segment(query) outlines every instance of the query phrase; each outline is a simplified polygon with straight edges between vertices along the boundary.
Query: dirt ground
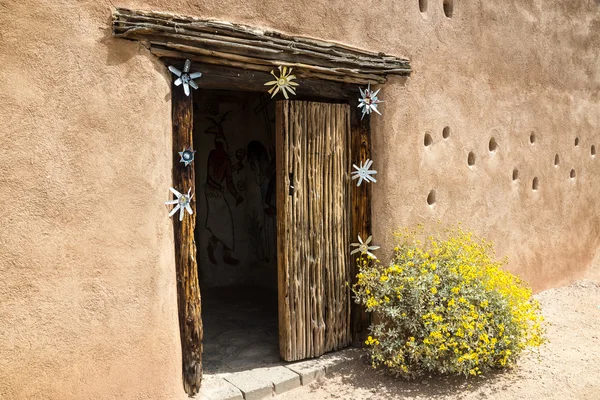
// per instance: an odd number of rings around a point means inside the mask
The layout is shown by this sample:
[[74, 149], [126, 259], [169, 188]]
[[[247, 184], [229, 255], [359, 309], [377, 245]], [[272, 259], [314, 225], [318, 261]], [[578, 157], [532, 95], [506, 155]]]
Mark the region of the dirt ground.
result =
[[541, 348], [539, 357], [531, 353], [525, 354], [515, 368], [509, 371], [492, 373], [481, 377], [467, 380], [463, 378], [453, 379], [427, 378], [409, 383], [395, 379], [371, 368], [364, 360], [348, 366], [329, 378], [281, 395], [277, 399], [288, 400], [336, 399], [382, 400], [387, 399], [475, 399], [600, 399], [600, 286], [595, 275], [589, 276], [592, 280], [581, 280], [567, 287], [548, 290], [536, 295], [542, 305], [547, 322], [547, 337], [550, 341]]

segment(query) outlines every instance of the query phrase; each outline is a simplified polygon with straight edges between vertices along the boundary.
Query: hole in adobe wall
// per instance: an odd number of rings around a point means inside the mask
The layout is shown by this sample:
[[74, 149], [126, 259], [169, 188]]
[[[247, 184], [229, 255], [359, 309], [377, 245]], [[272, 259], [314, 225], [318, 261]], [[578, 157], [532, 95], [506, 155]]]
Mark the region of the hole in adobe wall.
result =
[[450, 127], [447, 126], [443, 128], [442, 135], [443, 139], [448, 139], [450, 135]]
[[593, 159], [596, 155], [596, 150], [595, 145], [592, 145], [590, 151], [591, 156]]
[[421, 13], [425, 13], [427, 10], [428, 4], [427, 0], [419, 0], [419, 8]]
[[555, 154], [554, 162], [554, 166], [557, 167], [558, 167], [560, 163], [560, 159], [559, 154]]
[[428, 195], [427, 200], [427, 204], [431, 206], [435, 204], [436, 202], [436, 191], [432, 189]]
[[535, 132], [534, 134], [533, 131], [530, 135], [530, 144], [535, 144], [536, 138]]
[[453, 0], [444, 0], [443, 3], [443, 7], [445, 16], [448, 18], [452, 18], [453, 14]]
[[534, 177], [532, 184], [532, 189], [533, 191], [537, 191], [539, 188], [539, 181], [538, 177]]
[[570, 173], [570, 177], [571, 179], [575, 179], [576, 175], [576, 173], [575, 169], [571, 169]]
[[492, 137], [489, 142], [489, 151], [493, 153], [494, 152], [497, 150], [498, 146], [498, 145], [494, 137]]
[[473, 152], [471, 150], [468, 155], [468, 164], [469, 166], [473, 166], [475, 163], [475, 156]]
[[519, 170], [515, 168], [513, 171], [512, 175], [512, 179], [513, 181], [517, 181], [519, 176]]
[[579, 137], [576, 137], [575, 140], [575, 147], [578, 147], [579, 145]]
[[424, 137], [424, 146], [426, 146], [427, 147], [432, 145], [432, 138], [430, 134], [428, 132]]

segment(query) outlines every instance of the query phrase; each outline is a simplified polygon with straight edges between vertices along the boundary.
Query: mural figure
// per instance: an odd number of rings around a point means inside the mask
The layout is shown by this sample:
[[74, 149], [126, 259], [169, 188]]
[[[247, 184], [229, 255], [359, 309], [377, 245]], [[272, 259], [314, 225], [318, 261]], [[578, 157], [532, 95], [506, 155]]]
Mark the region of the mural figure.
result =
[[265, 213], [270, 216], [276, 215], [276, 210], [273, 197], [275, 186], [275, 158], [270, 156], [264, 145], [258, 141], [250, 141], [247, 147], [247, 159], [254, 174], [257, 185], [261, 187], [261, 194]]
[[212, 233], [208, 241], [207, 254], [211, 263], [216, 264], [215, 251], [219, 244], [221, 244], [223, 260], [228, 265], [239, 265], [239, 261], [231, 256], [234, 249], [234, 227], [231, 209], [225, 197], [223, 183], [235, 199], [237, 206], [244, 200], [239, 194], [234, 184], [232, 174], [232, 164], [228, 148], [228, 143], [223, 132], [223, 123], [228, 113], [225, 113], [219, 121], [209, 118], [213, 125], [205, 130], [205, 134], [215, 134], [214, 144], [216, 148], [209, 153], [207, 164], [207, 179], [205, 187], [205, 193], [207, 208], [206, 228]]
[[271, 237], [274, 233], [273, 231], [274, 217], [276, 213], [274, 193], [275, 189], [275, 158], [270, 156], [264, 145], [258, 141], [252, 141], [248, 143], [246, 154], [247, 161], [254, 176], [254, 180], [260, 189], [261, 197], [261, 204], [264, 212], [262, 216], [255, 213], [249, 218], [249, 229], [250, 237], [253, 238], [253, 250], [258, 260], [269, 260], [271, 251]]

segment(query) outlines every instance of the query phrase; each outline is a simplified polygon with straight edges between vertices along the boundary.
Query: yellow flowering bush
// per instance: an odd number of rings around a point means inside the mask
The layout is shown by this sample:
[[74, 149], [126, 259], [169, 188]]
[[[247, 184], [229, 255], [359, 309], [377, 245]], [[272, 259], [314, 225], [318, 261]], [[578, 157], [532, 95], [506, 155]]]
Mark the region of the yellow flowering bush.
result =
[[430, 237], [424, 241], [419, 240], [420, 230], [397, 233], [398, 244], [388, 267], [370, 258], [360, 258], [357, 282], [353, 289], [357, 301], [375, 316], [367, 342], [374, 367], [385, 365], [402, 376], [411, 377], [426, 373], [478, 375], [492, 368], [513, 366], [523, 349], [539, 347], [544, 341], [544, 331], [539, 303], [532, 296], [531, 290], [517, 277], [502, 269], [503, 262], [494, 261], [492, 244], [458, 228], [447, 230], [444, 238]]

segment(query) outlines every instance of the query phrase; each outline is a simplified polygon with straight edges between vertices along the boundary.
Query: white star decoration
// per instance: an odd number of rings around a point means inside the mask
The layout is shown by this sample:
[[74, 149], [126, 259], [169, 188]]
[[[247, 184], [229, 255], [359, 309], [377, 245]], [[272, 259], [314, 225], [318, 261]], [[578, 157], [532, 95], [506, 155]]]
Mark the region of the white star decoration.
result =
[[194, 157], [196, 150], [194, 150], [190, 147], [184, 147], [183, 151], [178, 153], [181, 157], [181, 158], [180, 162], [184, 163], [186, 167], [190, 163], [194, 160]]
[[183, 84], [184, 91], [186, 96], [189, 96], [190, 92], [189, 86], [193, 87], [194, 89], [198, 89], [198, 85], [192, 80], [202, 76], [202, 73], [200, 72], [189, 73], [190, 68], [191, 64], [190, 60], [186, 60], [184, 66], [183, 72], [179, 70], [173, 66], [169, 66], [168, 69], [179, 78], [174, 81], [175, 86], [179, 86]]
[[354, 164], [353, 166], [357, 171], [352, 171], [351, 175], [353, 180], [359, 178], [357, 186], [360, 186], [363, 180], [366, 182], [373, 181], [371, 182], [376, 182], [375, 178], [371, 176], [377, 174], [377, 170], [369, 170], [374, 161], [367, 159], [364, 165], [361, 160], [360, 167]]
[[180, 213], [179, 216], [179, 220], [182, 221], [184, 214], [185, 209], [190, 215], [193, 214], [190, 204], [191, 198], [192, 200], [193, 195], [190, 195], [191, 191], [191, 188], [189, 189], [187, 194], [182, 194], [173, 188], [170, 188], [170, 190], [177, 198], [177, 199], [165, 202], [165, 205], [176, 204], [175, 208], [169, 213], [169, 217], [172, 217], [179, 209]]
[[359, 234], [358, 239], [359, 243], [352, 243], [351, 246], [356, 247], [358, 247], [349, 254], [353, 255], [359, 252], [364, 255], [365, 254], [373, 258], [374, 259], [378, 259], [375, 255], [370, 252], [372, 250], [376, 250], [380, 248], [380, 246], [369, 246], [369, 244], [372, 240], [372, 236], [369, 236], [365, 242], [363, 242]]
[[358, 108], [363, 108], [361, 120], [366, 114], [370, 114], [373, 110], [380, 115], [382, 114], [377, 110], [377, 105], [383, 101], [378, 99], [377, 95], [381, 89], [379, 89], [372, 93], [370, 86], [370, 82], [367, 89], [363, 91], [363, 89], [359, 88], [361, 94], [361, 98], [359, 98], [359, 103]]

